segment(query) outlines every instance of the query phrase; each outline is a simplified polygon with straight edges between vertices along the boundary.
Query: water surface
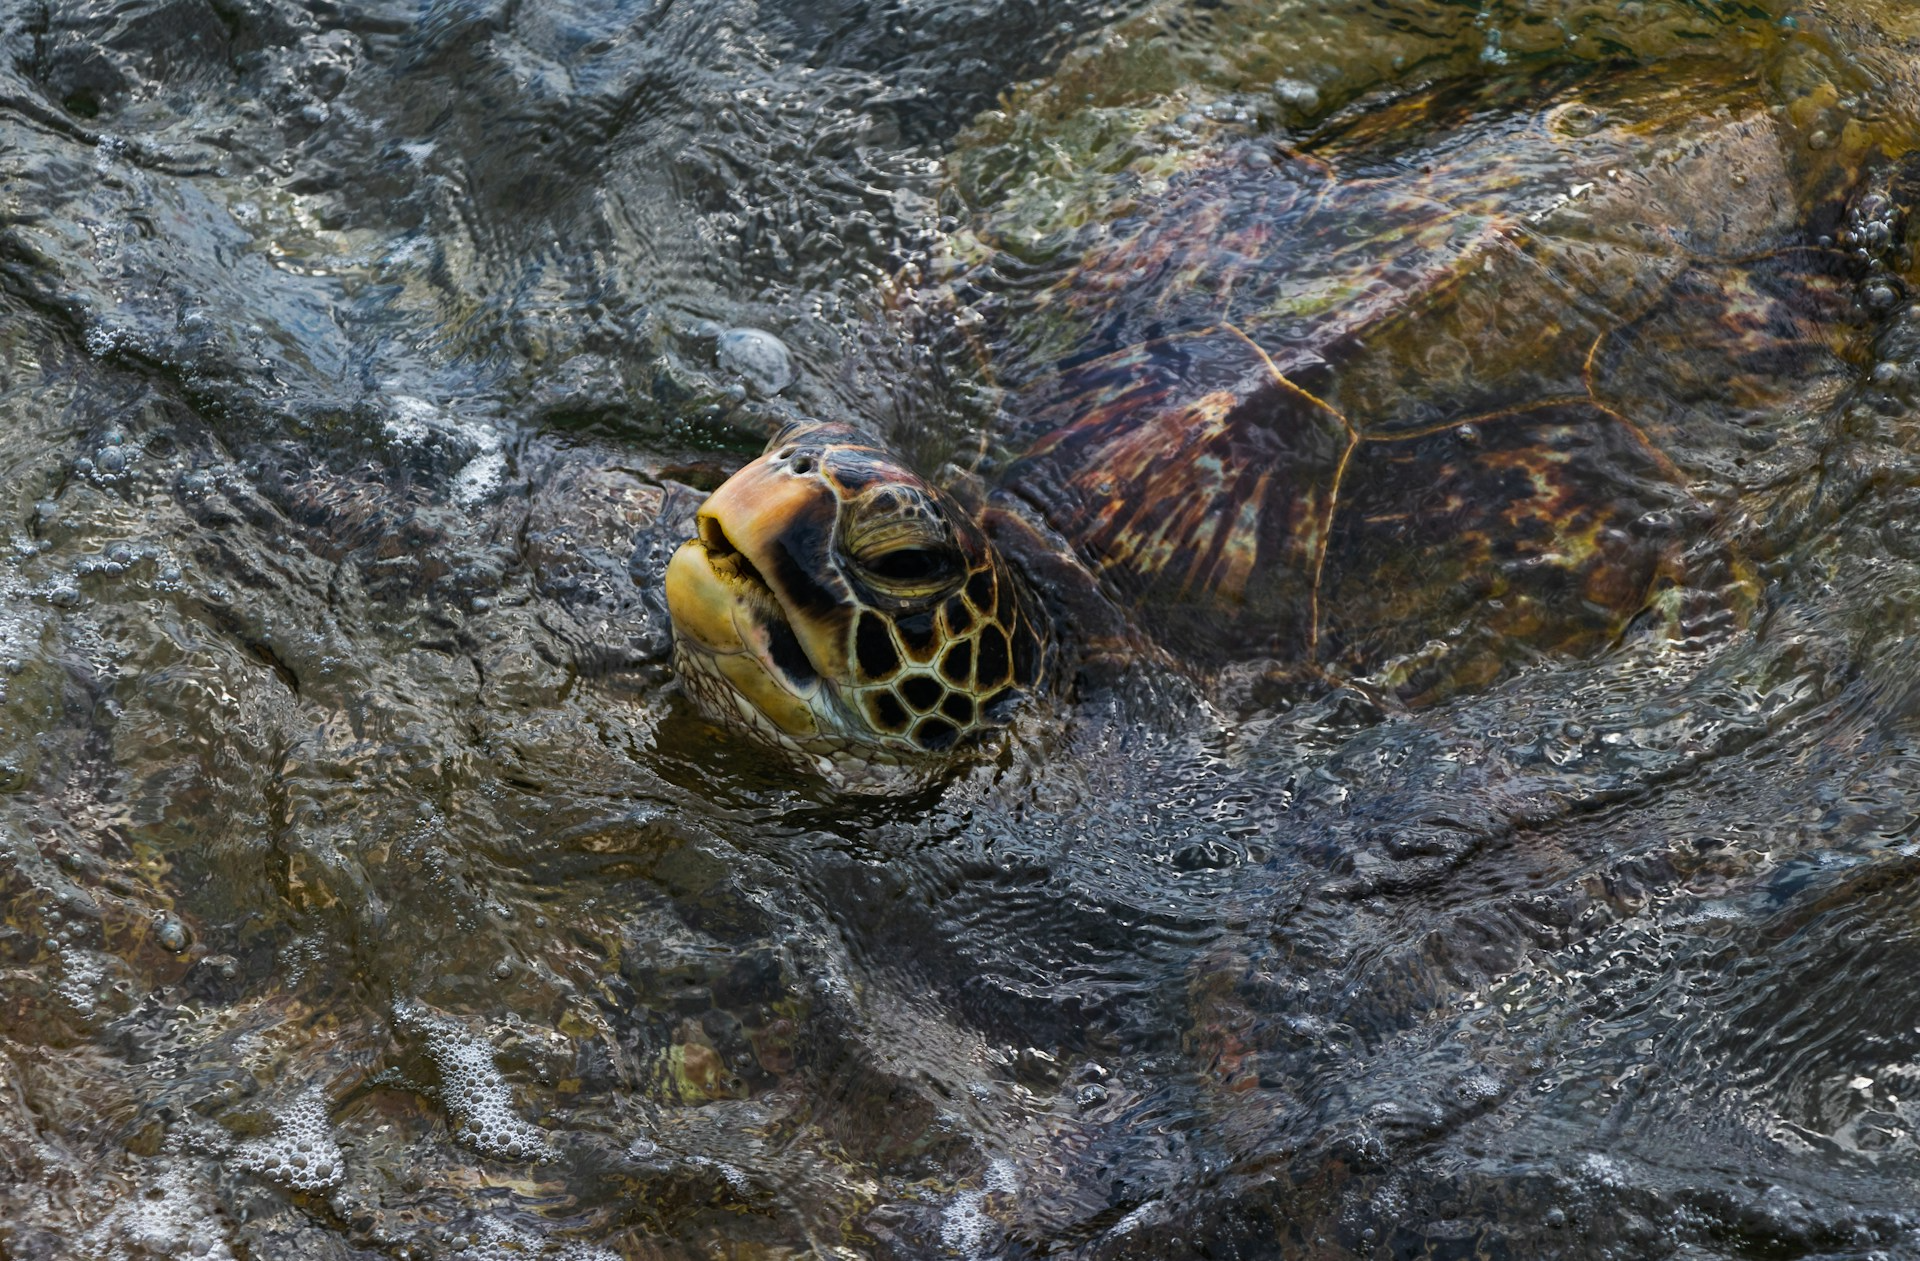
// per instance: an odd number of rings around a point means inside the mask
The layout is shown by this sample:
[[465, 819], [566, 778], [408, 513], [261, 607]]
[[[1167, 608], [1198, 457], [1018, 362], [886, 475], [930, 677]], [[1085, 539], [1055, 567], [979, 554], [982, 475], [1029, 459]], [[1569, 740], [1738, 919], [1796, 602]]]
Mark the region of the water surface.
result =
[[[1125, 671], [1043, 707], [1001, 750], [905, 797], [838, 793], [699, 721], [673, 689], [658, 576], [701, 492], [756, 448], [781, 408], [861, 419], [933, 469], [974, 459], [1002, 429], [1003, 369], [939, 286], [992, 232], [1057, 242], [1108, 212], [1119, 175], [1249, 135], [1301, 140], [1338, 112], [1431, 80], [1702, 59], [1766, 97], [1812, 143], [1861, 127], [1899, 148], [1915, 114], [1918, 29], [1902, 4], [1319, 4], [138, 2], [13, 5], [0, 15], [0, 811], [0, 1252], [23, 1257], [1895, 1256], [1919, 1250], [1918, 751], [1915, 746], [1920, 330], [1893, 275], [1865, 359], [1778, 496], [1784, 522], [1751, 619], [1536, 666], [1419, 710], [1356, 686], [1211, 709], [1191, 679]], [[777, 335], [790, 368], [721, 348], [748, 327]]]

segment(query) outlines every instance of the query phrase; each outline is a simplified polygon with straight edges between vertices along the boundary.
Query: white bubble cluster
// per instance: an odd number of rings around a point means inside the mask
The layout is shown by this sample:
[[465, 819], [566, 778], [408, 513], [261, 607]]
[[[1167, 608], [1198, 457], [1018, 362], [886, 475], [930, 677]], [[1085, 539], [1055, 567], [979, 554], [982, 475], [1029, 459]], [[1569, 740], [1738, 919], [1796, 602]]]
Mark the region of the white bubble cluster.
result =
[[453, 1124], [455, 1139], [483, 1154], [513, 1160], [546, 1160], [555, 1154], [544, 1132], [513, 1113], [510, 1088], [495, 1064], [492, 1049], [449, 1019], [432, 1014], [418, 1004], [404, 1003], [395, 1008], [396, 1023], [422, 1037], [440, 1075], [444, 1105]]
[[105, 984], [106, 976], [100, 957], [93, 951], [77, 948], [70, 948], [58, 951], [60, 978], [55, 988], [57, 994], [82, 1016], [93, 1014], [99, 993]]
[[1004, 1157], [996, 1157], [991, 1161], [984, 1178], [984, 1189], [961, 1193], [942, 1215], [940, 1226], [942, 1241], [947, 1248], [969, 1258], [985, 1257], [997, 1226], [987, 1212], [987, 1197], [990, 1193], [1009, 1197], [1018, 1191], [1020, 1182], [1016, 1166]]
[[502, 487], [509, 467], [501, 433], [485, 423], [461, 420], [422, 398], [397, 393], [390, 398], [391, 411], [382, 424], [387, 437], [398, 446], [423, 446], [437, 436], [446, 435], [470, 445], [475, 453], [454, 475], [450, 488], [454, 501], [469, 508], [480, 503]]
[[302, 1192], [320, 1192], [340, 1183], [345, 1163], [328, 1121], [325, 1095], [316, 1087], [301, 1096], [279, 1116], [276, 1133], [241, 1144], [234, 1157], [241, 1168], [258, 1173], [290, 1189]]
[[976, 1190], [963, 1193], [944, 1211], [940, 1224], [941, 1239], [946, 1248], [967, 1258], [983, 1257], [994, 1227], [992, 1219], [985, 1213], [985, 1192]]
[[719, 1173], [734, 1193], [743, 1197], [751, 1195], [754, 1189], [753, 1183], [745, 1171], [733, 1164], [698, 1155], [691, 1155], [685, 1158], [687, 1163], [710, 1168]]
[[523, 1227], [510, 1223], [488, 1219], [472, 1224], [467, 1233], [455, 1236], [453, 1246], [460, 1261], [524, 1261], [532, 1256], [546, 1261], [618, 1261], [618, 1257], [609, 1251], [576, 1241], [558, 1242], [541, 1238]]
[[421, 445], [430, 438], [439, 415], [438, 409], [425, 400], [413, 396], [396, 394], [390, 397], [391, 412], [384, 420], [383, 426], [388, 437], [398, 445]]
[[452, 485], [452, 495], [456, 502], [469, 507], [477, 505], [498, 490], [504, 482], [508, 467], [506, 453], [500, 449], [499, 437], [488, 430], [485, 435], [492, 443], [491, 449], [485, 449], [466, 464], [455, 475]]
[[194, 1179], [186, 1166], [169, 1162], [152, 1182], [120, 1200], [113, 1209], [78, 1240], [76, 1252], [88, 1261], [145, 1261], [162, 1258], [184, 1261], [234, 1261], [225, 1230], [208, 1195], [206, 1179]]

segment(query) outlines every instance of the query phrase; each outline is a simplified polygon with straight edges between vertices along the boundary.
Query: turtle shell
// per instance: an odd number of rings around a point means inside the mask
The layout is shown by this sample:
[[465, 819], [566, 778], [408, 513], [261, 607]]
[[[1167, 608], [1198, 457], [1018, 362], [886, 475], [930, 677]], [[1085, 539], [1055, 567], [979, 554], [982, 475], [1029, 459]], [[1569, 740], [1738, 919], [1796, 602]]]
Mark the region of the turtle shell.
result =
[[[1010, 300], [991, 349], [1013, 426], [1002, 494], [1065, 538], [1138, 625], [1178, 656], [1203, 667], [1262, 658], [1381, 675], [1411, 698], [1491, 679], [1516, 660], [1603, 645], [1665, 589], [1711, 590], [1720, 606], [1747, 583], [1753, 520], [1815, 464], [1824, 421], [1855, 379], [1870, 333], [1855, 291], [1866, 263], [1834, 243], [1868, 155], [1836, 148], [1810, 155], [1757, 82], [1728, 85], [1718, 64], [1713, 79], [1683, 69], [1593, 70], [1447, 86], [1351, 113], [1294, 150], [1256, 136], [1216, 146], [1169, 178], [1142, 178], [1107, 221], [1086, 225], [1039, 263], [1003, 242], [990, 271]], [[991, 215], [975, 231], [993, 247]]]

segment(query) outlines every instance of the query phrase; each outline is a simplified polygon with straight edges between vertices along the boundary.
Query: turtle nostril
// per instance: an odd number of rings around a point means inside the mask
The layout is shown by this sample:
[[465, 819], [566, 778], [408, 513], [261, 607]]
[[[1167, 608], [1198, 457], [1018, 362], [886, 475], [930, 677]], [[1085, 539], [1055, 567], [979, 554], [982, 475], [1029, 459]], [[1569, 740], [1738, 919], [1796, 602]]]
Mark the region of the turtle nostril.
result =
[[700, 538], [711, 556], [719, 558], [737, 554], [738, 550], [731, 542], [717, 518], [704, 515], [698, 518], [697, 527]]
[[804, 474], [812, 472], [816, 464], [812, 456], [802, 455], [792, 461], [790, 468], [795, 474]]

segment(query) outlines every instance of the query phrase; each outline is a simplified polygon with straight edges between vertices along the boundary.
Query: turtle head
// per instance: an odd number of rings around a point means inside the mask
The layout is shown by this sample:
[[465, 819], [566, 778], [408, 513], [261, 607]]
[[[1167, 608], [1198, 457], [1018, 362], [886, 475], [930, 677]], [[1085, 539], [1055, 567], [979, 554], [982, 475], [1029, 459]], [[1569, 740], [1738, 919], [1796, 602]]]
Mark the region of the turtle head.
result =
[[1005, 724], [1010, 710], [1038, 681], [1046, 645], [1031, 597], [967, 513], [859, 431], [843, 425], [792, 425], [716, 491], [697, 511], [697, 534], [674, 553], [665, 580], [683, 688], [710, 717], [800, 752], [814, 765], [906, 761], [951, 748], [980, 730]]

